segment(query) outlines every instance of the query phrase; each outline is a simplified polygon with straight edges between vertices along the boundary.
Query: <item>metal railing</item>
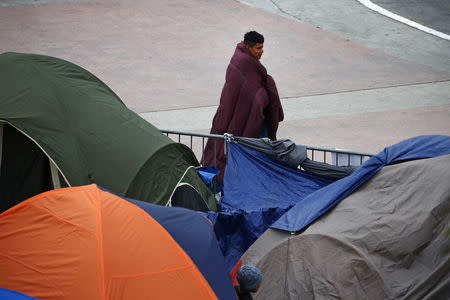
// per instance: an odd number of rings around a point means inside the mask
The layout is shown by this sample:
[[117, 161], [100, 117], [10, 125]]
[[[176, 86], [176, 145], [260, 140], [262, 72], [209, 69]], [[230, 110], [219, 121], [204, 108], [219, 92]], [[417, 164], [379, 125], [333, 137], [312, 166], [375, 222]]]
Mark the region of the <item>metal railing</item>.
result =
[[[307, 152], [308, 156], [311, 160], [330, 164], [337, 166], [356, 166], [360, 165], [375, 154], [370, 153], [353, 151], [349, 150], [328, 148], [307, 146]], [[203, 155], [206, 143], [205, 139], [213, 138], [214, 140], [225, 139], [227, 135], [219, 135], [198, 133], [161, 129], [159, 130], [173, 140], [179, 143], [182, 143], [188, 146], [194, 153], [203, 167]], [[216, 149], [216, 143], [214, 143], [214, 154], [220, 149]], [[219, 151], [226, 151], [226, 143], [224, 143], [224, 149]]]

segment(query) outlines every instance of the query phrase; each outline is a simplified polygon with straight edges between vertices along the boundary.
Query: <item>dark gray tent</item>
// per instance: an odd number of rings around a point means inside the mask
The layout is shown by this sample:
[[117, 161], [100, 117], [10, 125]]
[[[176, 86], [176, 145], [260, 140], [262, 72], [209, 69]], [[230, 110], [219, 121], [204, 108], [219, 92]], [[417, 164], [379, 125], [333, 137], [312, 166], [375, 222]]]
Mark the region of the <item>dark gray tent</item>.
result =
[[353, 193], [341, 201], [338, 205], [299, 234], [272, 228], [266, 231], [246, 252], [242, 258], [242, 264], [250, 263], [258, 266], [264, 274], [264, 283], [254, 299], [450, 299], [450, 238], [448, 232], [450, 224], [450, 154], [426, 159], [414, 160], [386, 166]]

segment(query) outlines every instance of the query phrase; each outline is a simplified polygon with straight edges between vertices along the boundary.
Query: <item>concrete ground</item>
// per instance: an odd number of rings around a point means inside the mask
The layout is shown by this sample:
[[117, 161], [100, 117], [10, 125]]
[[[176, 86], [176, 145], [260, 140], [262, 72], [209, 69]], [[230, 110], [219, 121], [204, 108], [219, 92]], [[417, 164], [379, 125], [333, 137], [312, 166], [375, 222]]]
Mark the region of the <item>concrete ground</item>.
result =
[[[218, 103], [227, 65], [236, 45], [246, 31], [257, 30], [266, 36], [265, 52], [261, 61], [276, 80], [285, 111], [285, 121], [280, 124], [278, 137], [289, 138], [299, 144], [347, 149], [368, 152], [377, 152], [390, 145], [410, 137], [425, 134], [450, 134], [450, 41], [429, 34], [376, 13], [355, 0], [328, 1], [324, 0], [248, 0], [239, 2], [232, 0], [183, 0], [161, 1], [136, 0], [132, 2], [121, 0], [74, 1], [0, 0], [0, 52], [10, 51], [45, 54], [69, 60], [89, 70], [114, 90], [128, 106], [159, 128], [200, 132], [208, 132]], [[442, 10], [429, 8], [446, 2], [437, 0], [414, 1], [415, 11], [422, 11], [428, 14], [415, 22], [434, 21], [426, 25], [445, 31], [449, 27], [450, 19]], [[396, 3], [395, 13], [414, 17], [414, 13], [401, 11], [402, 5]], [[394, 1], [378, 0], [373, 2], [388, 9]]]

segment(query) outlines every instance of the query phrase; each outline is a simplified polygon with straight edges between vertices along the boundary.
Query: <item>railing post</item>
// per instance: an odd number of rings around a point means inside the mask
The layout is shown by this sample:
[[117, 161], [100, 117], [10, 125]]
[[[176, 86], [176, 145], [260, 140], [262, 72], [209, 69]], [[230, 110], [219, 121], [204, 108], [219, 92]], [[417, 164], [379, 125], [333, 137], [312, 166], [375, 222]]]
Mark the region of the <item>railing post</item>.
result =
[[217, 167], [216, 160], [216, 153], [217, 155], [216, 148], [216, 139], [214, 139], [214, 167]]
[[204, 142], [205, 138], [203, 136], [202, 139], [202, 149], [201, 154], [202, 152], [201, 161], [202, 159], [201, 165], [204, 166], [204, 146], [205, 148]]

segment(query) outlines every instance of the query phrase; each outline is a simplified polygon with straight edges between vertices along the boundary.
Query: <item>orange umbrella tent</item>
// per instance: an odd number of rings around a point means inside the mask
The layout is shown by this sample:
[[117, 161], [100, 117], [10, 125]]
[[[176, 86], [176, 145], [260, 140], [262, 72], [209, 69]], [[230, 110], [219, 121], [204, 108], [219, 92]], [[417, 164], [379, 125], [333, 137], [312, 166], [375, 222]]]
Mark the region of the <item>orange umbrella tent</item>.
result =
[[0, 215], [0, 286], [21, 292], [41, 299], [217, 299], [216, 294], [190, 257], [157, 221], [137, 206], [111, 193], [100, 189], [95, 184], [86, 186], [68, 188], [46, 192], [31, 198], [13, 207]]

